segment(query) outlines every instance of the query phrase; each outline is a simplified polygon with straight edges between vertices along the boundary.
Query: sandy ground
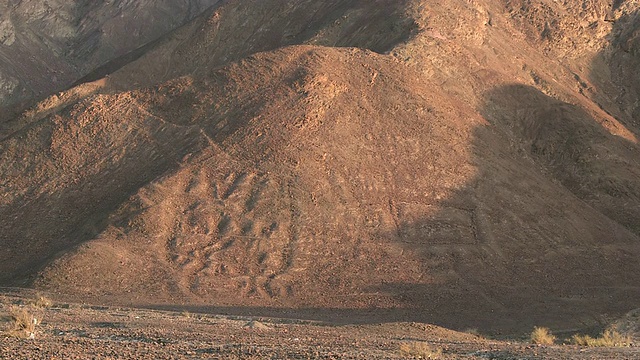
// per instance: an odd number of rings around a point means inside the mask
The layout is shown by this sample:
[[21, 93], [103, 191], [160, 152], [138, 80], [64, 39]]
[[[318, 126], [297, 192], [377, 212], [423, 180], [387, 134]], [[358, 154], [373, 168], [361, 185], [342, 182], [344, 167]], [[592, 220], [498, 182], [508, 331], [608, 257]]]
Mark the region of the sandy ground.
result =
[[[520, 339], [491, 340], [478, 335], [458, 332], [422, 323], [391, 323], [360, 325], [336, 325], [331, 323], [290, 319], [224, 315], [98, 306], [83, 304], [55, 303], [48, 307], [33, 306], [33, 297], [16, 296], [15, 293], [0, 295], [0, 312], [4, 314], [12, 307], [26, 309], [38, 319], [33, 339], [23, 339], [4, 335], [0, 336], [0, 359], [246, 359], [390, 359], [413, 358], [468, 359], [631, 359], [640, 357], [640, 347], [614, 348], [585, 348], [569, 345], [537, 346]], [[407, 347], [424, 349], [416, 353], [407, 352]]]

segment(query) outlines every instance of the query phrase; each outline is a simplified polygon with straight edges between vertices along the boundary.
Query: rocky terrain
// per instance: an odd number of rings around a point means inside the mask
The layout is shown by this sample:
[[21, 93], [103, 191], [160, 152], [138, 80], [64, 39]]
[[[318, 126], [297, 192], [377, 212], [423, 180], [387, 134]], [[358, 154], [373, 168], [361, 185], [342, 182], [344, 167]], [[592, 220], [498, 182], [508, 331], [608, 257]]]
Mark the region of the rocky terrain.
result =
[[501, 360], [514, 359], [602, 359], [617, 360], [637, 358], [640, 354], [639, 347], [603, 348], [589, 348], [567, 345], [540, 346], [531, 344], [525, 339], [488, 339], [476, 333], [458, 332], [431, 325], [413, 322], [340, 324], [283, 317], [265, 317], [219, 313], [199, 313], [176, 309], [168, 311], [69, 303], [53, 303], [43, 308], [30, 306], [33, 297], [11, 293], [0, 297], [0, 312], [12, 307], [27, 308], [39, 323], [34, 330], [34, 339], [26, 340], [13, 337], [2, 338], [0, 344], [0, 357], [7, 359], [91, 358], [96, 359], [278, 359], [468, 359], [472, 360], [491, 359]]
[[[122, 57], [179, 27], [216, 4], [219, 0], [189, 0], [135, 1], [123, 0], [101, 1], [19, 0], [1, 2], [0, 7], [0, 103], [1, 115], [5, 118], [31, 104], [69, 86], [91, 72], [111, 61]], [[7, 119], [1, 119], [0, 126], [4, 125]]]
[[[640, 186], [638, 55], [638, 1], [452, 0], [307, 1], [229, 0], [144, 47], [108, 63], [87, 63], [78, 86], [55, 94], [6, 121], [0, 143], [0, 284], [43, 289], [60, 301], [163, 308], [179, 305], [213, 313], [231, 309], [239, 314], [278, 317], [283, 314], [331, 322], [422, 322], [460, 330], [474, 328], [490, 334], [521, 334], [541, 325], [560, 332], [597, 331], [637, 307], [640, 290]], [[179, 19], [191, 18], [205, 3], [197, 3]], [[95, 42], [77, 40], [97, 55], [101, 53]]]

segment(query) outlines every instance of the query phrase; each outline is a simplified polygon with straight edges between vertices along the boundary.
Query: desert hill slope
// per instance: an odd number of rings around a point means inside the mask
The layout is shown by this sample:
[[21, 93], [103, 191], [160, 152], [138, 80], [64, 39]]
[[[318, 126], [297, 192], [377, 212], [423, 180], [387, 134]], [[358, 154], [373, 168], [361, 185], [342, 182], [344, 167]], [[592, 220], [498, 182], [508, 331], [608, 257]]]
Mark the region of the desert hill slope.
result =
[[[69, 86], [82, 77], [107, 62], [120, 57], [154, 40], [184, 24], [218, 2], [214, 0], [111, 1], [103, 2], [80, 0], [70, 1], [48, 0], [4, 1], [0, 6], [0, 115], [4, 116], [14, 110], [18, 110]], [[4, 125], [5, 119], [1, 119], [0, 125]]]
[[520, 330], [536, 325], [570, 328], [596, 326], [603, 315], [618, 315], [636, 307], [640, 288], [640, 154], [637, 142], [637, 84], [624, 75], [636, 65], [637, 2], [578, 1], [570, 4], [542, 1], [234, 1], [165, 37], [143, 55], [100, 80], [58, 94], [11, 121], [13, 133], [0, 142], [1, 192], [0, 271], [3, 284], [26, 285], [97, 301], [146, 305], [162, 303], [286, 309], [381, 309], [405, 320], [427, 321], [449, 326]]

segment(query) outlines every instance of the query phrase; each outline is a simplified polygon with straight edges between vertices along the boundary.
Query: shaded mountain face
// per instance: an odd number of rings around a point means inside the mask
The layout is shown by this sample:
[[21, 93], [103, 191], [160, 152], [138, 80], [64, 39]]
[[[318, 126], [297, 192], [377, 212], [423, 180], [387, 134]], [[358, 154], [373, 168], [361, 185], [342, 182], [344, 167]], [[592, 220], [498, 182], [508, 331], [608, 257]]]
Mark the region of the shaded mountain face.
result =
[[640, 59], [638, 55], [640, 51], [640, 13], [636, 6], [617, 18], [610, 33], [608, 45], [594, 61], [591, 77], [593, 82], [597, 83], [604, 91], [599, 92], [597, 99], [598, 104], [629, 126], [637, 130], [640, 126], [640, 107], [639, 98], [640, 90], [638, 86], [639, 74], [633, 69], [638, 69]]
[[[567, 328], [597, 326], [599, 316], [621, 314], [638, 306], [640, 267], [640, 161], [632, 99], [636, 84], [613, 70], [630, 72], [636, 61], [633, 38], [637, 5], [633, 2], [580, 1], [564, 4], [535, 1], [261, 1], [228, 1], [133, 56], [88, 74], [89, 82], [50, 97], [7, 123], [12, 132], [0, 142], [1, 195], [0, 212], [0, 272], [4, 284], [28, 285], [94, 301], [143, 305], [170, 303], [252, 308], [372, 310], [371, 319], [427, 321], [454, 327], [517, 331], [540, 325]], [[611, 54], [629, 51], [622, 61]]]
[[35, 99], [39, 100], [68, 86], [102, 64], [119, 57], [153, 40], [182, 25], [215, 4], [218, 0], [187, 0], [139, 1], [116, 0], [112, 1], [88, 1], [84, 0], [64, 1], [52, 0], [42, 1], [21, 0], [3, 2], [0, 6], [0, 108], [19, 108]]

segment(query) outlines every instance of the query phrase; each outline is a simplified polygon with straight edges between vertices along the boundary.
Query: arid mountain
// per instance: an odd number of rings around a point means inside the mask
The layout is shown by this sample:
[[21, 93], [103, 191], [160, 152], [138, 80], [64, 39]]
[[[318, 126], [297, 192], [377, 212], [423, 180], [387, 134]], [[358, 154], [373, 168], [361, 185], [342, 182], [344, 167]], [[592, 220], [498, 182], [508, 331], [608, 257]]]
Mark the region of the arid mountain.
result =
[[197, 16], [219, 0], [188, 0], [136, 1], [124, 0], [102, 1], [75, 0], [71, 1], [51, 0], [17, 0], [0, 3], [0, 103], [1, 115], [9, 114], [11, 110], [18, 110], [36, 100], [40, 100], [70, 85], [98, 67], [122, 56], [158, 38]]
[[184, 304], [269, 311], [366, 312], [371, 320], [420, 320], [453, 327], [517, 331], [540, 325], [563, 329], [591, 327], [638, 307], [640, 269], [640, 164], [637, 66], [638, 2], [597, 1], [402, 1], [254, 1], [230, 0], [137, 53], [89, 73], [84, 84], [53, 96], [6, 123], [11, 132], [0, 142], [1, 196], [0, 211], [0, 276], [3, 284], [27, 285], [93, 301], [141, 305]]

